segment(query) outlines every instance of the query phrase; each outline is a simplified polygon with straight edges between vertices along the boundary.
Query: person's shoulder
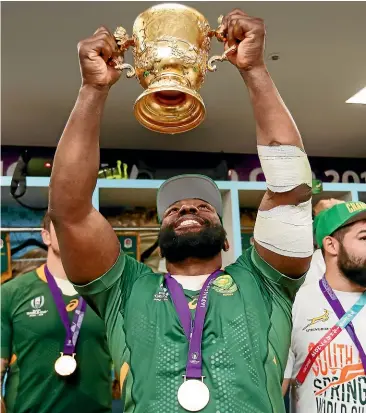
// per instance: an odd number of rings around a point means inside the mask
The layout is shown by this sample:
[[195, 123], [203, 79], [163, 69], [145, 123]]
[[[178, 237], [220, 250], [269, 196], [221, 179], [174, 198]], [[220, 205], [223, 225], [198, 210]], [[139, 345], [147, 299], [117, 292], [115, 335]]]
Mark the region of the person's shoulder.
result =
[[225, 266], [225, 271], [228, 270], [229, 272], [234, 270], [235, 271], [239, 270], [242, 271], [252, 272], [253, 268], [253, 264], [251, 255], [253, 247], [250, 247], [244, 251], [236, 261], [230, 264], [226, 267]]
[[29, 287], [33, 286], [35, 282], [36, 283], [41, 282], [41, 281], [35, 270], [30, 272], [19, 275], [3, 284], [1, 288], [3, 294], [8, 293], [15, 292], [19, 293], [24, 291], [29, 292]]
[[299, 290], [296, 295], [296, 299], [300, 300], [305, 299], [309, 299], [310, 297], [314, 297], [315, 293], [317, 296], [319, 291], [320, 291], [319, 286], [319, 284], [316, 280], [312, 282], [302, 286]]
[[146, 277], [159, 275], [154, 272], [149, 266], [139, 261], [132, 257], [131, 257], [126, 254], [125, 257], [125, 261], [124, 270], [128, 269], [128, 271], [136, 272], [139, 274], [138, 278], [142, 278]]
[[[35, 271], [32, 271], [27, 273], [19, 275], [3, 284], [1, 287], [2, 308], [5, 309], [6, 308], [10, 309], [14, 306], [27, 299], [31, 293], [35, 290], [34, 286], [38, 281], [42, 282]], [[43, 284], [47, 285], [46, 283]]]
[[314, 306], [318, 301], [323, 299], [319, 286], [318, 282], [315, 281], [308, 284], [302, 286], [297, 293], [294, 301], [293, 308], [293, 313], [294, 311], [298, 312], [299, 310], [306, 311]]

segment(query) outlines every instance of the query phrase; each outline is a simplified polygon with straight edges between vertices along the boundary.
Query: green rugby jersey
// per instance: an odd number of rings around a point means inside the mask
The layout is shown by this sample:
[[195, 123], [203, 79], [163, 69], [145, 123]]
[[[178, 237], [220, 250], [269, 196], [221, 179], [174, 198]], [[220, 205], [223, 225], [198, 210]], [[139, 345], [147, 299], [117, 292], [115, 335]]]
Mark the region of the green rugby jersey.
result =
[[[8, 413], [111, 413], [112, 389], [111, 359], [107, 343], [104, 323], [91, 309], [87, 307], [76, 348], [77, 369], [70, 377], [61, 377], [54, 371], [54, 364], [63, 349], [66, 333], [44, 275], [44, 266], [34, 271], [20, 276], [4, 284], [1, 289], [1, 358], [12, 359], [6, 382], [5, 393], [5, 402]], [[62, 295], [71, 321], [78, 303], [79, 295], [68, 296]]]
[[[296, 292], [304, 279], [293, 280], [282, 275], [262, 260], [254, 249], [250, 248], [233, 264], [225, 268], [225, 273], [217, 278], [210, 290], [202, 342], [203, 372], [206, 384], [210, 390], [210, 403], [201, 411], [205, 413], [281, 413], [285, 411], [281, 388], [284, 370], [286, 365], [291, 333], [291, 307]], [[155, 413], [186, 412], [178, 403], [177, 394], [185, 370], [188, 352], [188, 343], [177, 314], [165, 285], [163, 275], [155, 274], [145, 265], [121, 253], [115, 265], [102, 277], [84, 286], [75, 286], [100, 316], [105, 320], [109, 345], [115, 366], [121, 369], [122, 398], [127, 413]], [[190, 308], [194, 310], [198, 292], [184, 291]]]

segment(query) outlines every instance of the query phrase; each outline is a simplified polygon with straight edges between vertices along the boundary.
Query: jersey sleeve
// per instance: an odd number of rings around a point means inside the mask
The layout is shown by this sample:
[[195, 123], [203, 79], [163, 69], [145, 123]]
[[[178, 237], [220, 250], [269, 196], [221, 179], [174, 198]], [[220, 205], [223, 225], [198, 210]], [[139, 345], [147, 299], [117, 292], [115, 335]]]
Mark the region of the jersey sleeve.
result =
[[85, 299], [90, 307], [103, 319], [106, 326], [107, 337], [111, 353], [115, 367], [119, 369], [123, 363], [123, 355], [125, 348], [124, 317], [124, 312], [134, 284], [136, 280], [145, 275], [154, 273], [150, 268], [125, 254], [121, 251], [117, 260], [110, 270], [100, 277], [93, 281], [85, 285], [73, 285], [79, 294]]
[[8, 282], [2, 286], [1, 291], [1, 358], [10, 360], [12, 353], [12, 337], [13, 333], [11, 315], [11, 306], [12, 292]]
[[286, 276], [275, 269], [262, 259], [253, 246], [245, 251], [238, 259], [234, 265], [237, 269], [228, 267], [229, 271], [237, 271], [241, 269], [243, 288], [245, 288], [245, 284], [254, 283], [262, 297], [264, 306], [262, 311], [267, 311], [269, 319], [269, 329], [267, 333], [269, 348], [268, 354], [275, 352], [278, 363], [280, 367], [280, 375], [283, 377], [288, 357], [288, 353], [291, 342], [292, 318], [292, 309], [296, 293], [304, 281], [305, 276], [295, 279]]
[[299, 278], [291, 278], [281, 273], [274, 268], [263, 259], [258, 253], [253, 246], [250, 252], [249, 258], [258, 271], [258, 274], [262, 282], [266, 288], [272, 292], [276, 293], [293, 302], [296, 294], [299, 289], [304, 282], [306, 277], [306, 274]]

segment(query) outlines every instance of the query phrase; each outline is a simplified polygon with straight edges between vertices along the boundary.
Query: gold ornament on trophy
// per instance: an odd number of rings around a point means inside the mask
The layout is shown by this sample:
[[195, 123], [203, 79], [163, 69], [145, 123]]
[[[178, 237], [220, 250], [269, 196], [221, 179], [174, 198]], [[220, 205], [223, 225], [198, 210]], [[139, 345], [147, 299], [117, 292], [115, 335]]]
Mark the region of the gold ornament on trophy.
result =
[[[120, 70], [128, 69], [127, 78], [136, 77], [141, 85], [145, 90], [137, 99], [134, 105], [134, 113], [136, 118], [142, 125], [151, 130], [163, 133], [173, 134], [188, 131], [198, 126], [205, 119], [205, 105], [198, 91], [203, 84], [207, 70], [215, 71], [216, 67], [212, 62], [227, 60], [227, 55], [237, 49], [235, 45], [230, 48], [222, 55], [209, 58], [210, 42], [211, 38], [215, 37], [222, 42], [226, 40], [219, 30], [211, 30], [208, 22], [204, 16], [194, 9], [180, 4], [168, 3], [154, 6], [139, 15], [134, 23], [131, 38], [122, 27], [116, 29], [114, 36], [122, 54], [131, 46], [134, 57], [134, 66], [115, 60], [115, 67]], [[222, 16], [218, 20], [220, 28]]]

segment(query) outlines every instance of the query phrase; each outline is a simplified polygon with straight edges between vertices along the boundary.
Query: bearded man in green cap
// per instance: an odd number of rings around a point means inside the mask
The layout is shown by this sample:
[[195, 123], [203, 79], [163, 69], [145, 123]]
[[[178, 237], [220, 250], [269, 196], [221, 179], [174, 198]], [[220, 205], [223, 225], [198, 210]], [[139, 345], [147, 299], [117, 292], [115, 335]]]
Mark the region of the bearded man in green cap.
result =
[[366, 224], [366, 204], [362, 202], [346, 202], [337, 204], [320, 212], [316, 217], [314, 223], [316, 241], [324, 257], [326, 268], [322, 278], [301, 288], [296, 297], [293, 309], [293, 326], [291, 347], [283, 387], [285, 393], [290, 382], [292, 382], [292, 397], [296, 413], [306, 413], [316, 411], [350, 412], [363, 410], [365, 404], [366, 376]]

